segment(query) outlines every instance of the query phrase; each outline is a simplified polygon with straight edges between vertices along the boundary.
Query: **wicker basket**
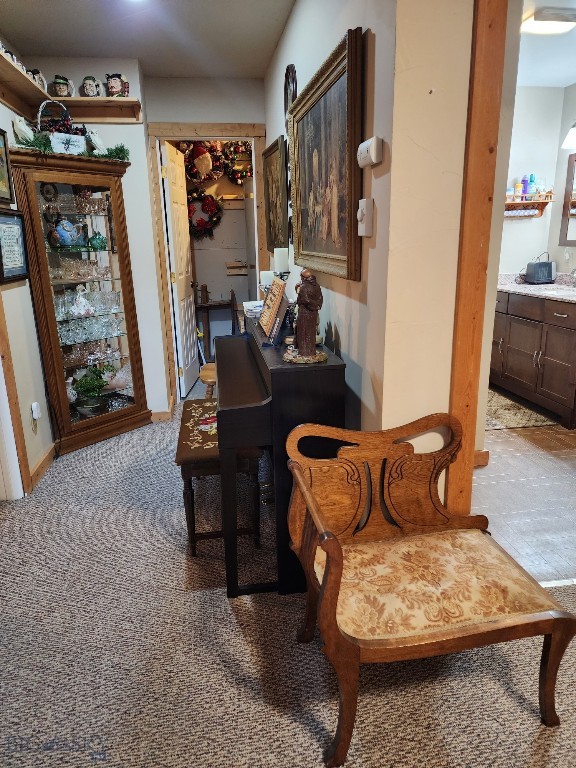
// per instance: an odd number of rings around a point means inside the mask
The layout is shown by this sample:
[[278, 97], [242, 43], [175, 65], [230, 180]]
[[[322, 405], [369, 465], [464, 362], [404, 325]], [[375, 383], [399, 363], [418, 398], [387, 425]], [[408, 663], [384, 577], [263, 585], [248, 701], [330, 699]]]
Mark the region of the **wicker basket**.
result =
[[[85, 135], [80, 135], [71, 132], [72, 122], [68, 111], [62, 103], [54, 100], [46, 100], [40, 106], [37, 118], [37, 127], [38, 133], [48, 136], [54, 152], [66, 154], [83, 154], [86, 150], [86, 140]], [[54, 107], [60, 108], [55, 110]]]

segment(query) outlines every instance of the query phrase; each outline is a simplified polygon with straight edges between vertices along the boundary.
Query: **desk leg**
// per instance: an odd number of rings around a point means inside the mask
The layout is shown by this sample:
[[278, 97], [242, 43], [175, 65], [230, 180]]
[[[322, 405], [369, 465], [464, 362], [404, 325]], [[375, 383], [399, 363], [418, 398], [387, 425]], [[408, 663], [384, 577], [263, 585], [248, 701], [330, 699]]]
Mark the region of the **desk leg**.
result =
[[227, 597], [235, 597], [239, 595], [238, 580], [237, 535], [237, 523], [236, 454], [235, 449], [220, 449], [221, 493], [222, 526], [224, 542], [227, 589]]

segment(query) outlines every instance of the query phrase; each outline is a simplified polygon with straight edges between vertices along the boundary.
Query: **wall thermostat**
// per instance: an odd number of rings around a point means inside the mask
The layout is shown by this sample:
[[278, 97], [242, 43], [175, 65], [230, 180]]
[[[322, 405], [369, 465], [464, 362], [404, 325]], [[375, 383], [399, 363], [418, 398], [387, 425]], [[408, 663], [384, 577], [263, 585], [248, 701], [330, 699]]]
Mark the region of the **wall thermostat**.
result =
[[379, 137], [374, 136], [360, 144], [357, 151], [357, 160], [358, 164], [361, 168], [373, 165], [382, 161], [383, 151], [383, 139]]

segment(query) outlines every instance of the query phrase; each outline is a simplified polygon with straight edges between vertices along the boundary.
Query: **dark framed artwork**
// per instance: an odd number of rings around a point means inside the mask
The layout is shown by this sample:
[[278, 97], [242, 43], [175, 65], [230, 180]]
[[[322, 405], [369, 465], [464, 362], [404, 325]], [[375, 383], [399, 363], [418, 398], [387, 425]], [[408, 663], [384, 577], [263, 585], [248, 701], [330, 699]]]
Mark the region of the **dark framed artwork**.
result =
[[272, 253], [276, 247], [288, 247], [288, 195], [286, 157], [286, 146], [284, 136], [280, 137], [263, 151], [262, 155], [263, 159], [264, 193], [265, 207], [267, 249]]
[[0, 211], [0, 284], [28, 278], [28, 259], [25, 240], [23, 222], [23, 215], [17, 211]]
[[0, 128], [0, 205], [9, 205], [15, 202], [10, 166], [8, 144], [6, 132]]
[[290, 165], [293, 234], [295, 263], [303, 267], [353, 280], [361, 280], [361, 241], [357, 233], [356, 211], [361, 189], [361, 170], [356, 163], [356, 152], [361, 139], [362, 97], [362, 28], [350, 30], [294, 102], [289, 111]]

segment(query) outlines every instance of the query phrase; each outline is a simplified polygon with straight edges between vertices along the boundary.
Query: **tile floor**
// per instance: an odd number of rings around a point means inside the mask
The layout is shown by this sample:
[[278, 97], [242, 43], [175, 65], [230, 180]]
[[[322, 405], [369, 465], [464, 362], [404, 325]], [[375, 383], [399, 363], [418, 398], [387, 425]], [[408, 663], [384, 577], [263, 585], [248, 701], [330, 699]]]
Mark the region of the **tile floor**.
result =
[[494, 538], [528, 570], [535, 579], [546, 582], [576, 578], [576, 430], [572, 431], [556, 426], [486, 431], [485, 449], [491, 454], [488, 466], [475, 469], [471, 511], [487, 515]]

